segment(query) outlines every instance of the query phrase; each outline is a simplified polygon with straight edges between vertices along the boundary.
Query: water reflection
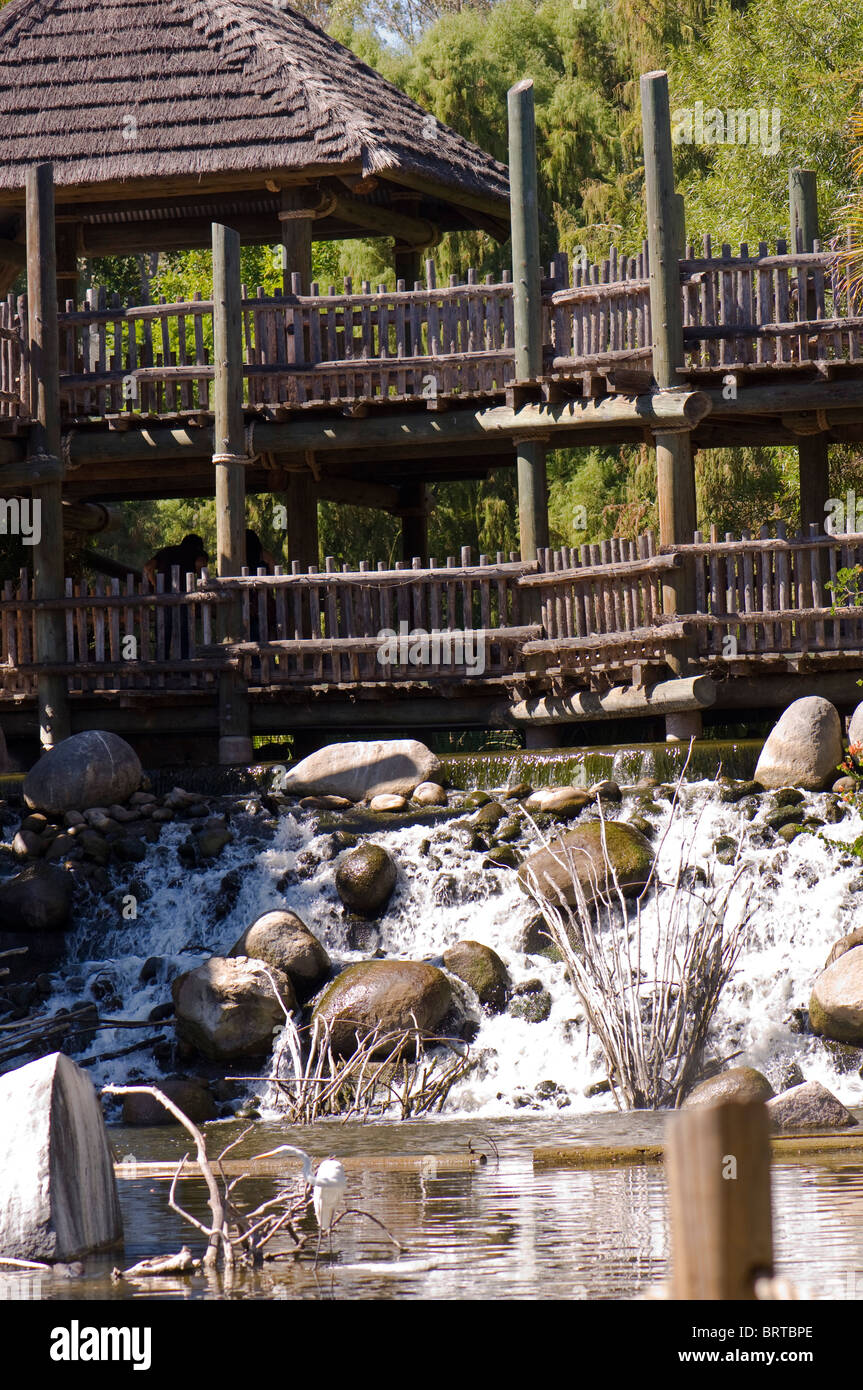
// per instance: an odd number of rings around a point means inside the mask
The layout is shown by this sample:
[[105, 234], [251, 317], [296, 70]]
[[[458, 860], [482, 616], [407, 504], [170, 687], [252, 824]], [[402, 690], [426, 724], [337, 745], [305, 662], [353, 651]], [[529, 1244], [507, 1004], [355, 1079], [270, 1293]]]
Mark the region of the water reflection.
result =
[[[120, 1181], [126, 1236], [125, 1252], [89, 1260], [83, 1280], [0, 1275], [0, 1298], [77, 1298], [406, 1299], [626, 1299], [638, 1296], [667, 1275], [668, 1240], [664, 1171], [652, 1165], [580, 1170], [533, 1169], [533, 1147], [583, 1139], [656, 1138], [662, 1116], [604, 1116], [566, 1121], [501, 1122], [472, 1127], [462, 1122], [416, 1122], [372, 1127], [329, 1125], [314, 1126], [299, 1137], [313, 1155], [458, 1154], [484, 1140], [490, 1162], [474, 1170], [387, 1171], [349, 1165], [348, 1203], [382, 1219], [405, 1250], [399, 1257], [374, 1224], [349, 1216], [336, 1228], [336, 1263], [287, 1260], [267, 1264], [262, 1270], [238, 1273], [229, 1289], [220, 1278], [183, 1277], [111, 1283], [111, 1266], [200, 1244], [200, 1237], [169, 1209], [167, 1180]], [[774, 1165], [775, 1252], [778, 1271], [794, 1280], [804, 1297], [863, 1298], [863, 1164], [836, 1157]], [[176, 1130], [124, 1132], [114, 1145], [143, 1159], [177, 1159], [185, 1143]], [[195, 1216], [206, 1217], [206, 1192], [200, 1180], [182, 1181], [178, 1200]], [[295, 1178], [255, 1178], [244, 1185], [248, 1201], [258, 1203]], [[259, 1126], [239, 1151], [247, 1155], [287, 1137], [273, 1126]], [[233, 1137], [231, 1126], [210, 1126], [212, 1152]], [[493, 1157], [491, 1138], [500, 1150], [499, 1164]], [[280, 1249], [293, 1248], [286, 1237]]]

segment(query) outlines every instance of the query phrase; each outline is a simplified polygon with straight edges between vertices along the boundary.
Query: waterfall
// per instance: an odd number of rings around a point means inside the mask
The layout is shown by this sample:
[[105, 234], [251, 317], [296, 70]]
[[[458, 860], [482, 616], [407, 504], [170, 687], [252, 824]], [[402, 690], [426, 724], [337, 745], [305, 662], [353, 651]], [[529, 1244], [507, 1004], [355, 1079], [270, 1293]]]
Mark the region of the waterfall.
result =
[[[367, 837], [384, 845], [398, 863], [398, 885], [385, 914], [363, 943], [352, 943], [335, 889], [330, 827], [323, 833], [313, 813], [294, 808], [272, 821], [253, 796], [245, 807], [233, 797], [235, 840], [209, 868], [191, 871], [176, 856], [189, 827], [180, 821], [168, 825], [143, 862], [114, 875], [114, 891], [87, 908], [69, 939], [68, 959], [58, 977], [50, 1009], [89, 998], [98, 979], [102, 1015], [139, 1020], [170, 997], [170, 979], [212, 955], [226, 953], [247, 925], [268, 909], [285, 906], [299, 914], [337, 960], [366, 958], [377, 947], [392, 957], [439, 957], [446, 947], [465, 937], [489, 945], [504, 959], [516, 987], [533, 980], [551, 997], [549, 1016], [539, 1023], [507, 1014], [484, 1019], [471, 1050], [477, 1065], [450, 1095], [445, 1114], [501, 1115], [533, 1110], [579, 1112], [612, 1108], [603, 1060], [560, 962], [524, 951], [522, 937], [535, 910], [510, 869], [489, 869], [451, 823], [375, 830]], [[660, 878], [674, 871], [682, 839], [694, 836], [698, 860], [711, 863], [718, 881], [734, 870], [715, 862], [712, 845], [720, 836], [743, 837], [744, 874], [738, 892], [750, 886], [752, 915], [743, 951], [721, 1001], [711, 1037], [711, 1056], [760, 1067], [777, 1088], [795, 1062], [807, 1080], [820, 1080], [850, 1106], [863, 1104], [863, 1080], [819, 1041], [788, 1026], [795, 1009], [806, 1008], [811, 988], [834, 942], [856, 923], [863, 892], [863, 861], [849, 848], [863, 833], [859, 812], [785, 844], [764, 829], [771, 798], [736, 805], [720, 802], [716, 783], [699, 780], [682, 788], [683, 811], [660, 847]], [[159, 1074], [147, 1051], [91, 1067], [94, 1083]], [[129, 1045], [129, 1031], [100, 1032], [78, 1061]], [[657, 811], [647, 810], [659, 840], [670, 819], [670, 800], [657, 792]], [[639, 792], [611, 811], [621, 819], [645, 812]], [[138, 897], [137, 919], [124, 920], [119, 903], [130, 892]], [[827, 802], [823, 795], [806, 796], [806, 814], [823, 817]], [[150, 957], [162, 958], [142, 984], [141, 969]]]

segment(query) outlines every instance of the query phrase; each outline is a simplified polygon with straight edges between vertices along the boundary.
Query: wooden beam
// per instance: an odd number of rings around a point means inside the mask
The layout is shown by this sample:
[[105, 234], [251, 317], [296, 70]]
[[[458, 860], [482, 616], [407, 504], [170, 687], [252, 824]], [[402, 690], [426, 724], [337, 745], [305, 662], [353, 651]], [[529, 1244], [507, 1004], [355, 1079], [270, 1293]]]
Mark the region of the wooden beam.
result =
[[[245, 562], [245, 482], [246, 452], [243, 407], [243, 355], [241, 305], [240, 237], [236, 232], [220, 224], [213, 224], [214, 380], [214, 453], [218, 576], [237, 575]], [[219, 761], [224, 764], [249, 762], [252, 752], [247, 692], [242, 681], [233, 673], [220, 676], [220, 726]], [[237, 602], [219, 608], [219, 636], [221, 641], [239, 641], [243, 631], [241, 602]]]
[[[642, 438], [664, 427], [693, 428], [710, 412], [710, 395], [701, 391], [652, 392], [639, 396], [615, 395], [592, 399], [579, 398], [555, 404], [528, 403], [516, 409], [506, 406], [438, 412], [380, 413], [354, 421], [341, 416], [297, 416], [285, 423], [255, 422], [254, 448], [265, 453], [298, 455], [311, 449], [316, 454], [350, 449], [373, 450], [388, 446], [397, 448], [407, 457], [425, 446], [447, 450], [453, 443], [468, 444], [547, 434], [557, 447], [609, 426], [634, 427]], [[76, 469], [82, 465], [150, 459], [162, 463], [212, 455], [212, 432], [209, 428], [177, 427], [152, 425], [144, 429], [75, 431], [68, 442], [69, 455]]]
[[[515, 370], [518, 381], [537, 381], [543, 372], [542, 316], [534, 98], [532, 79], [523, 79], [508, 91], [509, 152], [512, 199], [511, 209], [514, 321]], [[548, 545], [548, 506], [545, 447], [542, 442], [525, 440], [517, 445], [518, 500], [521, 553], [524, 559], [535, 559], [539, 549]]]
[[[36, 469], [44, 467], [38, 459], [61, 468], [59, 365], [53, 166], [47, 162], [28, 168], [26, 187], [27, 209], [26, 227], [31, 383], [30, 398], [35, 412], [29, 440], [30, 454], [36, 456]], [[35, 596], [41, 600], [63, 597], [65, 585], [61, 480], [59, 476], [32, 486], [34, 512], [39, 512], [40, 536], [34, 548], [33, 568]], [[38, 679], [38, 704], [40, 743], [47, 751], [70, 734], [67, 681], [64, 676], [41, 674]], [[66, 660], [65, 618], [55, 610], [40, 610], [35, 616], [37, 661], [48, 664]]]
[[418, 250], [436, 245], [440, 238], [440, 230], [436, 224], [427, 219], [408, 215], [391, 208], [365, 202], [345, 195], [337, 194], [332, 212], [335, 216], [376, 236], [394, 237]]

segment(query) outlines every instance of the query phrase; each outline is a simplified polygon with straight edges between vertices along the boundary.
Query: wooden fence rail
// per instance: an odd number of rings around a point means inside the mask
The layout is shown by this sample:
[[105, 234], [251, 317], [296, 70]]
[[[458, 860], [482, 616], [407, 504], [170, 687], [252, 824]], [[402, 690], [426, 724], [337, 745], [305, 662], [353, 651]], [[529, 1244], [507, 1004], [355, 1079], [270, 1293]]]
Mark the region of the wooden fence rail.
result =
[[[22, 570], [17, 586], [7, 580], [0, 603], [0, 677], [3, 697], [34, 693], [37, 673], [68, 675], [70, 692], [128, 690], [216, 690], [216, 674], [233, 664], [252, 685], [300, 686], [365, 682], [392, 684], [472, 678], [493, 679], [518, 669], [522, 644], [541, 635], [539, 627], [522, 620], [518, 581], [537, 567], [500, 554], [472, 563], [468, 547], [459, 559], [388, 569], [361, 564], [359, 571], [338, 570], [330, 558], [324, 571], [259, 572], [221, 581], [174, 571], [167, 591], [160, 575], [154, 592], [145, 579], [66, 581], [66, 597], [41, 604], [33, 598], [29, 574]], [[34, 616], [39, 607], [57, 608], [66, 615], [66, 661], [50, 667], [35, 662]], [[217, 645], [214, 612], [236, 586], [242, 590], [244, 642]]]
[[[425, 283], [354, 287], [351, 280], [301, 295], [299, 276], [290, 295], [242, 292], [245, 406], [276, 412], [309, 404], [413, 400], [433, 407], [438, 397], [499, 396], [514, 376], [513, 297], [508, 272], [482, 280], [470, 269], [464, 282], [438, 286], [434, 261], [427, 261]], [[837, 255], [816, 245], [813, 252], [760, 242], [754, 255], [744, 243], [736, 254], [724, 243], [716, 255], [707, 236], [699, 252], [688, 245], [680, 270], [687, 374], [792, 367], [819, 361], [863, 362], [863, 305]], [[66, 420], [91, 420], [122, 415], [175, 417], [211, 411], [212, 301], [201, 299], [126, 308], [102, 289], [92, 289], [81, 308], [69, 299], [60, 315], [61, 396]], [[626, 364], [650, 372], [652, 357], [647, 244], [635, 256], [622, 255], [615, 246], [599, 264], [557, 254], [543, 283], [544, 374], [564, 378]], [[0, 307], [0, 419], [29, 415], [27, 300], [10, 296]]]

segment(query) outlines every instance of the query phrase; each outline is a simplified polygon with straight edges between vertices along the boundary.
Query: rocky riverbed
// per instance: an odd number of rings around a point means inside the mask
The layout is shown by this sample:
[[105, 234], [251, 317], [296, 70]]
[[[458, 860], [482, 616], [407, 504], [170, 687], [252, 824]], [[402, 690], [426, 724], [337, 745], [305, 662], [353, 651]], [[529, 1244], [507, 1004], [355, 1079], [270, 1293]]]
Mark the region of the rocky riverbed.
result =
[[[675, 787], [646, 778], [631, 786], [608, 779], [591, 787], [502, 786], [470, 791], [447, 788], [429, 751], [411, 752], [413, 772], [346, 786], [335, 776], [291, 783], [278, 768], [255, 769], [242, 793], [203, 796], [180, 786], [154, 793], [140, 769], [114, 749], [112, 765], [126, 782], [71, 789], [79, 804], [98, 794], [102, 803], [60, 809], [57, 797], [23, 786], [0, 806], [0, 950], [28, 949], [1, 962], [11, 973], [0, 982], [0, 1022], [21, 1026], [0, 1032], [0, 1065], [6, 1070], [40, 1051], [36, 1029], [54, 1028], [42, 1050], [64, 1046], [97, 1080], [160, 1080], [201, 1120], [273, 1104], [276, 1092], [237, 1078], [268, 1074], [288, 1009], [306, 1030], [316, 1018], [328, 1020], [336, 1056], [347, 1056], [369, 1027], [418, 1027], [469, 1046], [470, 1064], [447, 1097], [447, 1113], [585, 1110], [613, 1105], [605, 1064], [546, 927], [524, 887], [525, 864], [549, 835], [596, 843], [600, 816], [616, 827], [608, 836], [620, 870], [636, 889], [657, 854], [660, 881], [671, 874], [686, 839], [696, 860], [720, 878], [743, 865], [739, 889], [751, 895], [751, 920], [739, 962], [721, 1001], [704, 1074], [734, 1066], [757, 1068], [779, 1094], [805, 1082], [820, 1082], [851, 1107], [863, 1099], [863, 1021], [857, 1012], [863, 829], [853, 782], [826, 791], [727, 779], [682, 784], [682, 813], [671, 819]], [[153, 1121], [152, 1106], [127, 1100], [127, 1120]], [[37, 811], [22, 802], [23, 793], [50, 804]]]

